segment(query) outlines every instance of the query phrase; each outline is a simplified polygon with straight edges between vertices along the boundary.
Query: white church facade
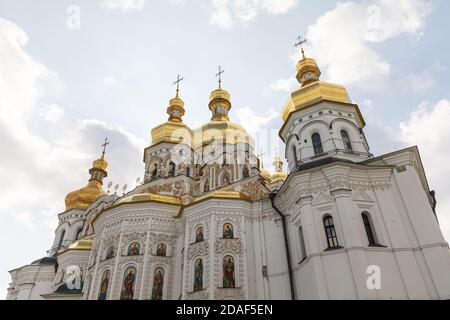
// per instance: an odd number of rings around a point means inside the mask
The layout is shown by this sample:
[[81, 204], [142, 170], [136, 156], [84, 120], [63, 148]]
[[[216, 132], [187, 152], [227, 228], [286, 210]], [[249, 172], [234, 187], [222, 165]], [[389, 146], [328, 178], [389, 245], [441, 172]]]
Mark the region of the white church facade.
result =
[[255, 153], [255, 144], [244, 128], [230, 121], [231, 97], [221, 86], [210, 94], [211, 121], [194, 131], [182, 121], [186, 110], [178, 92], [167, 108], [168, 121], [153, 129], [151, 145], [144, 150], [145, 178], [135, 189], [122, 196], [104, 193], [103, 187], [108, 165], [104, 154], [91, 166], [89, 185], [66, 196], [66, 211], [60, 213], [53, 246], [46, 257], [12, 271], [7, 300], [45, 299], [100, 300], [161, 300], [238, 299], [242, 300], [303, 299], [450, 299], [450, 249], [442, 234], [435, 212], [436, 199], [428, 184], [418, 149], [414, 147], [375, 157], [371, 152], [363, 130], [366, 123], [358, 106], [352, 103], [345, 87], [320, 81], [320, 70], [314, 60], [303, 56], [297, 67], [297, 78], [302, 87], [290, 95], [282, 113], [283, 125], [279, 134], [285, 145], [289, 173], [283, 172], [280, 157], [275, 158], [273, 174], [264, 169]]

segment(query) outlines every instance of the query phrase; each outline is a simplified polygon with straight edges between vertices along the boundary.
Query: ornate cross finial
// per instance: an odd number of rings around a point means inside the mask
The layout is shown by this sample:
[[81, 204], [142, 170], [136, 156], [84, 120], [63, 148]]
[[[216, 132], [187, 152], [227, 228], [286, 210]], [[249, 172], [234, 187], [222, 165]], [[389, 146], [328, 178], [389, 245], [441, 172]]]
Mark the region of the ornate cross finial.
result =
[[308, 41], [308, 40], [301, 36], [300, 35], [297, 39], [297, 43], [296, 41], [295, 46], [296, 48], [300, 47], [301, 48], [301, 52], [304, 60], [306, 58], [303, 46], [304, 45], [309, 42]]
[[183, 82], [184, 78], [179, 75], [178, 74], [177, 79], [173, 84], [174, 85], [176, 85], [176, 96], [178, 99], [179, 93], [179, 86], [182, 80]]
[[106, 153], [106, 148], [110, 143], [108, 140], [108, 139], [106, 136], [104, 144], [102, 144], [103, 149], [102, 154], [102, 159], [104, 159], [105, 151]]
[[218, 68], [219, 72], [216, 75], [217, 78], [218, 76], [219, 88], [220, 90], [221, 88], [222, 78], [222, 74], [226, 71], [222, 70], [222, 68], [220, 65]]

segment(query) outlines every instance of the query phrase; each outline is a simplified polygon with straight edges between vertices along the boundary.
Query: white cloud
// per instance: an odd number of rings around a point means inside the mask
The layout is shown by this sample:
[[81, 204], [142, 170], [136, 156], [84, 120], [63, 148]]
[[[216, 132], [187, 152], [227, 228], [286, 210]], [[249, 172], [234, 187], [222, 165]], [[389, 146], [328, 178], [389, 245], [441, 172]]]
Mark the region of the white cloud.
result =
[[230, 29], [233, 25], [233, 20], [231, 15], [231, 11], [230, 4], [229, 0], [212, 0], [211, 3], [211, 23], [220, 27], [221, 28], [226, 29]]
[[210, 3], [211, 23], [223, 29], [231, 29], [234, 25], [236, 20], [243, 22], [248, 22], [254, 20], [259, 13], [259, 12], [264, 11], [270, 14], [284, 14], [297, 5], [298, 0], [211, 0]]
[[110, 10], [117, 10], [115, 9], [126, 11], [137, 10], [141, 10], [143, 9], [145, 4], [145, 0], [101, 0], [100, 6], [104, 8]]
[[269, 84], [269, 88], [274, 91], [283, 91], [290, 92], [296, 88], [301, 86], [295, 77], [291, 77], [291, 78], [284, 79], [280, 79]]
[[297, 0], [263, 0], [262, 2], [262, 6], [268, 13], [275, 14], [283, 14], [287, 12], [289, 10], [297, 5]]
[[119, 82], [119, 81], [116, 77], [112, 76], [108, 76], [103, 79], [103, 86], [108, 87], [116, 86]]
[[310, 54], [316, 57], [329, 81], [369, 88], [379, 86], [391, 72], [390, 64], [374, 51], [370, 44], [387, 40], [402, 34], [419, 35], [425, 24], [425, 19], [431, 10], [428, 0], [403, 0], [394, 2], [386, 0], [374, 0], [369, 2], [359, 3], [350, 2], [340, 3], [332, 10], [321, 16], [316, 23], [308, 28], [308, 36], [312, 49]]
[[432, 88], [436, 83], [436, 81], [433, 76], [429, 71], [426, 70], [421, 72], [408, 75], [405, 82], [415, 92], [420, 93], [424, 92], [428, 89]]
[[279, 116], [279, 113], [272, 109], [268, 110], [268, 113], [264, 115], [248, 107], [244, 107], [236, 110], [236, 113], [240, 123], [246, 126], [244, 128], [250, 132], [256, 132], [260, 130], [266, 126], [269, 122], [275, 119]]
[[448, 178], [450, 175], [450, 168], [448, 165], [448, 159], [450, 159], [450, 150], [448, 147], [448, 141], [450, 141], [450, 132], [447, 127], [450, 122], [450, 101], [446, 100], [442, 100], [433, 106], [428, 103], [424, 103], [419, 106], [416, 111], [411, 114], [408, 120], [400, 124], [400, 139], [406, 146], [418, 145], [426, 172], [430, 184], [430, 188], [435, 189], [438, 203], [437, 212], [440, 219], [440, 224], [448, 241], [450, 241], [450, 202], [450, 182]]
[[35, 230], [34, 218], [33, 214], [29, 211], [22, 211], [24, 212], [14, 213], [13, 215], [14, 219], [25, 226], [30, 230]]
[[49, 122], [53, 123], [57, 122], [62, 119], [62, 118], [64, 114], [64, 109], [54, 104], [50, 104], [41, 109], [41, 113], [40, 113], [43, 118]]
[[[109, 175], [114, 181], [121, 184], [133, 182], [137, 176], [143, 174], [142, 161], [142, 151], [146, 143], [125, 130], [118, 125], [105, 123], [94, 119], [87, 119], [76, 121], [64, 119], [64, 113], [62, 108], [53, 104], [42, 103], [47, 93], [47, 77], [54, 77], [55, 73], [50, 71], [26, 52], [25, 48], [28, 40], [26, 33], [18, 26], [6, 20], [0, 20], [0, 105], [0, 143], [3, 151], [0, 160], [0, 181], [8, 183], [0, 184], [0, 195], [2, 223], [7, 224], [9, 218], [22, 223], [30, 229], [51, 225], [49, 210], [56, 216], [58, 212], [64, 210], [64, 197], [69, 192], [86, 185], [89, 178], [88, 172], [93, 160], [100, 156], [101, 143], [106, 136], [112, 141], [106, 158], [110, 162]], [[44, 138], [36, 131], [39, 126], [52, 128], [50, 135]]]

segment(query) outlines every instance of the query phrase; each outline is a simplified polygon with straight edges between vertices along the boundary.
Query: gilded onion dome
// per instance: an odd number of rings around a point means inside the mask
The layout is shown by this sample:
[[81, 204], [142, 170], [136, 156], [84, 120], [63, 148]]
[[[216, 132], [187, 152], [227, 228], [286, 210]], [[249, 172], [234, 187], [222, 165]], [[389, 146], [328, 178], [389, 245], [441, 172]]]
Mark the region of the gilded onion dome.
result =
[[219, 142], [225, 144], [247, 144], [254, 148], [254, 141], [243, 127], [237, 124], [230, 122], [229, 116], [229, 112], [232, 106], [230, 99], [231, 99], [230, 93], [221, 87], [221, 80], [219, 80], [219, 88], [211, 92], [210, 97], [209, 108], [212, 113], [211, 121], [195, 131], [194, 133], [195, 145], [195, 149], [200, 148], [215, 142]]
[[286, 180], [288, 175], [286, 172], [283, 172], [283, 163], [280, 158], [278, 154], [275, 156], [275, 160], [273, 164], [273, 165], [275, 169], [275, 173], [270, 177], [271, 183], [274, 183]]
[[179, 96], [178, 87], [176, 97], [169, 101], [169, 106], [167, 109], [167, 113], [169, 117], [168, 121], [154, 128], [151, 133], [152, 137], [152, 143], [153, 145], [164, 142], [173, 143], [177, 144], [182, 142], [188, 145], [192, 145], [192, 130], [184, 123], [182, 117], [185, 115], [184, 102]]
[[89, 171], [91, 177], [89, 181], [87, 186], [78, 190], [72, 192], [67, 195], [65, 199], [66, 211], [72, 209], [85, 210], [92, 204], [100, 197], [105, 194], [105, 193], [102, 187], [104, 178], [107, 177], [107, 171], [108, 163], [104, 159], [104, 155], [101, 158], [94, 161], [92, 167]]
[[303, 57], [298, 63], [296, 68], [297, 72], [296, 77], [302, 87], [291, 94], [282, 111], [282, 120], [286, 123], [291, 114], [299, 110], [305, 109], [318, 103], [325, 101], [336, 103], [349, 105], [357, 111], [362, 126], [366, 125], [357, 105], [352, 104], [352, 103], [346, 88], [344, 86], [320, 81], [321, 72], [315, 60], [307, 57], [303, 55]]

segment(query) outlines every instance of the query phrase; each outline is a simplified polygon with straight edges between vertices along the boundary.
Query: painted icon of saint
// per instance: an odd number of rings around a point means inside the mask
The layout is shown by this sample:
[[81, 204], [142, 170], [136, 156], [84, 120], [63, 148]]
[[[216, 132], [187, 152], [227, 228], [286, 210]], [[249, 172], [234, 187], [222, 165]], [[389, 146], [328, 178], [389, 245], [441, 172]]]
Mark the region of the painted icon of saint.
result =
[[126, 271], [125, 273], [125, 277], [123, 281], [123, 283], [121, 295], [120, 299], [123, 300], [133, 300], [134, 296], [134, 288], [136, 275], [136, 271], [133, 267], [129, 267]]
[[152, 300], [162, 300], [163, 296], [164, 276], [164, 271], [161, 267], [155, 270], [154, 280], [153, 283]]
[[196, 234], [196, 239], [195, 237], [196, 242], [200, 242], [204, 241], [204, 234], [203, 229], [204, 228], [200, 227], [198, 229], [197, 227]]
[[161, 256], [165, 257], [167, 253], [167, 248], [165, 244], [163, 243], [162, 243], [157, 246], [157, 251], [156, 255], [159, 256]]
[[201, 259], [197, 259], [195, 263], [194, 278], [194, 291], [199, 291], [203, 289], [203, 264]]
[[234, 288], [235, 286], [235, 274], [234, 276], [235, 270], [234, 260], [232, 256], [227, 256], [224, 258], [223, 267], [223, 287], [226, 288]]
[[107, 298], [108, 286], [109, 288], [110, 271], [108, 270], [103, 273], [103, 274], [101, 282], [99, 296], [98, 295], [98, 300], [106, 300]]
[[234, 235], [233, 226], [229, 223], [225, 223], [223, 229], [223, 238], [226, 239], [234, 239]]
[[140, 254], [140, 247], [139, 243], [135, 242], [134, 242], [130, 244], [128, 251], [128, 255], [131, 256], [135, 256]]

